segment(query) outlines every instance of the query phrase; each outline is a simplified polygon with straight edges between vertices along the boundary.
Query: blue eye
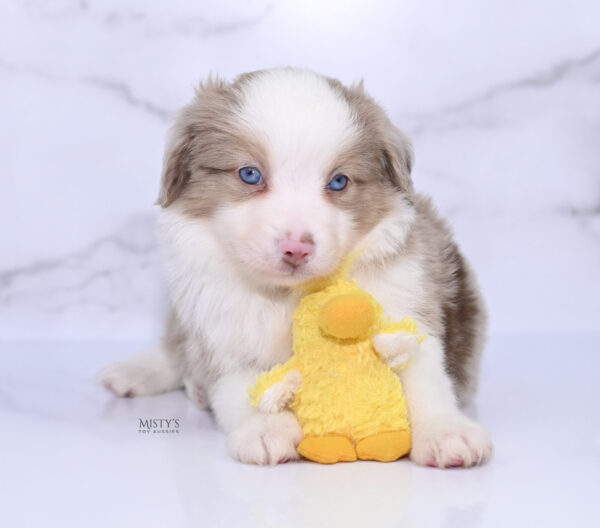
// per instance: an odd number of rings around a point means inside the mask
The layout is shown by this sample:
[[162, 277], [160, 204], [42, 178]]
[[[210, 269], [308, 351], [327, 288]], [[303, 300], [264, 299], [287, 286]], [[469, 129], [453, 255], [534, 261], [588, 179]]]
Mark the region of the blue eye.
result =
[[239, 170], [240, 179], [246, 183], [250, 185], [256, 185], [263, 182], [262, 173], [255, 167], [244, 167]]
[[348, 177], [342, 174], [338, 174], [331, 179], [327, 186], [328, 189], [334, 191], [340, 191], [344, 189], [347, 185], [349, 180]]

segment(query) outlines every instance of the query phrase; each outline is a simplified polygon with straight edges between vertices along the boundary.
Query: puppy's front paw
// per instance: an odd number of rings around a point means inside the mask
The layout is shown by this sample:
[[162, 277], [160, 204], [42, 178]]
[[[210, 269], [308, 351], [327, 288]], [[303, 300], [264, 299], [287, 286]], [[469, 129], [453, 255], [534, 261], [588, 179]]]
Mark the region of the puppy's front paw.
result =
[[129, 360], [109, 365], [100, 371], [98, 378], [101, 384], [108, 390], [120, 397], [132, 397], [153, 394], [147, 382], [147, 377], [143, 371], [134, 363]]
[[300, 458], [296, 448], [302, 439], [302, 431], [298, 422], [294, 415], [288, 411], [270, 414], [258, 413], [253, 415], [228, 436], [228, 448], [232, 455], [241, 462], [249, 464], [266, 465], [273, 465]]
[[493, 449], [490, 435], [482, 426], [461, 415], [450, 418], [433, 419], [426, 421], [413, 422], [413, 443], [410, 458], [418, 464], [441, 468], [458, 467], [469, 467], [482, 464], [490, 458]]
[[147, 396], [156, 394], [180, 387], [182, 383], [180, 370], [175, 364], [168, 360], [164, 352], [158, 348], [130, 359], [107, 366], [99, 374], [99, 380], [108, 390], [121, 397]]

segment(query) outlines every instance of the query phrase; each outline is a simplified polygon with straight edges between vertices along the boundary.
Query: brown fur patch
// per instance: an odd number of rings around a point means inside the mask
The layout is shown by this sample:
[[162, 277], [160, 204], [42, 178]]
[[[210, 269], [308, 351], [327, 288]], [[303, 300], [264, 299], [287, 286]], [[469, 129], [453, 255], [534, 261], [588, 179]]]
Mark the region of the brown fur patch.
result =
[[351, 181], [343, 191], [335, 191], [325, 190], [327, 199], [335, 205], [352, 213], [357, 233], [364, 234], [369, 232], [386, 216], [391, 212], [394, 205], [393, 195], [398, 191], [389, 180], [379, 157], [377, 147], [369, 139], [361, 138], [355, 145], [345, 151], [338, 159], [335, 164], [335, 169], [330, 172], [331, 178], [337, 174], [345, 174]]
[[240, 180], [238, 170], [244, 166], [255, 166], [261, 170], [264, 178], [268, 179], [268, 160], [264, 150], [240, 124], [240, 120], [236, 119], [241, 94], [238, 86], [218, 80], [210, 80], [200, 87], [193, 102], [183, 109], [173, 131], [176, 140], [168, 152], [165, 164], [158, 203], [164, 208], [178, 199], [182, 204], [182, 210], [191, 216], [200, 217], [209, 216], [220, 204], [243, 201], [264, 191], [267, 183], [251, 186]]
[[485, 315], [482, 309], [478, 291], [473, 287], [465, 261], [454, 244], [451, 253], [452, 257], [450, 264], [453, 268], [455, 285], [453, 294], [443, 305], [445, 358], [447, 370], [454, 382], [457, 395], [463, 399], [476, 389], [473, 371], [474, 367], [478, 368], [482, 325]]
[[467, 403], [476, 390], [480, 360], [484, 344], [487, 318], [484, 304], [481, 298], [471, 270], [453, 240], [452, 233], [446, 222], [439, 217], [429, 198], [416, 194], [413, 197], [417, 214], [413, 227], [404, 246], [400, 250], [400, 255], [406, 257], [420, 256], [426, 278], [418, 316], [429, 324], [434, 334], [444, 344], [446, 369], [453, 382], [456, 395], [461, 404]]
[[410, 176], [414, 162], [412, 146], [408, 138], [393, 125], [384, 111], [364, 90], [362, 82], [357, 85], [346, 87], [336, 79], [327, 78], [329, 85], [344, 99], [351, 109], [354, 115], [355, 123], [360, 127], [362, 134], [361, 140], [369, 145], [372, 153], [376, 155], [384, 172], [395, 187], [403, 192], [409, 193], [413, 191], [412, 181]]
[[396, 193], [410, 194], [413, 188], [410, 173], [412, 166], [412, 151], [409, 141], [395, 129], [381, 108], [364, 91], [362, 85], [345, 87], [338, 80], [327, 78], [331, 88], [346, 101], [352, 112], [355, 124], [359, 129], [359, 136], [355, 143], [344, 151], [337, 160], [331, 173], [331, 178], [336, 174], [344, 174], [350, 178], [351, 184], [343, 191], [327, 191], [328, 199], [336, 205], [352, 212], [358, 234], [365, 234], [372, 230], [380, 221], [391, 213], [396, 202], [395, 197]]

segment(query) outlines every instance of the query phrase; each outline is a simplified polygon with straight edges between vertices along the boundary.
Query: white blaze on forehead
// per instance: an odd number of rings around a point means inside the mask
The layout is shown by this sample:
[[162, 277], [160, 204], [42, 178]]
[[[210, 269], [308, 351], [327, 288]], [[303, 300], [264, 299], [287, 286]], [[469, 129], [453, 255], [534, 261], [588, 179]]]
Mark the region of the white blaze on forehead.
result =
[[306, 171], [324, 169], [333, 159], [358, 133], [351, 110], [343, 98], [333, 90], [325, 79], [309, 71], [278, 69], [256, 74], [244, 87], [241, 117], [245, 123], [263, 142], [268, 151], [270, 164], [274, 170], [286, 169]]

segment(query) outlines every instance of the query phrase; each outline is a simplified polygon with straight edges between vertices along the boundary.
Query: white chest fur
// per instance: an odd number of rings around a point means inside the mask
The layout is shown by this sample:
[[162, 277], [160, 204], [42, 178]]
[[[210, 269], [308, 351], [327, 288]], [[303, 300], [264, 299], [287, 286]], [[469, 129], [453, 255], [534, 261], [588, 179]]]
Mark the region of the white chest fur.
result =
[[175, 212], [166, 210], [161, 215], [158, 226], [158, 233], [163, 254], [166, 275], [170, 288], [172, 302], [180, 320], [187, 332], [201, 339], [212, 364], [222, 370], [238, 369], [244, 366], [255, 366], [260, 369], [266, 369], [289, 358], [292, 349], [291, 334], [292, 317], [297, 301], [293, 296], [277, 290], [262, 291], [243, 281], [201, 220], [191, 220]]
[[385, 313], [394, 320], [398, 320], [404, 317], [409, 316], [418, 320], [425, 301], [423, 270], [417, 257], [399, 259], [387, 266], [374, 268], [364, 267], [355, 272], [354, 275], [359, 285], [377, 299], [384, 309]]

